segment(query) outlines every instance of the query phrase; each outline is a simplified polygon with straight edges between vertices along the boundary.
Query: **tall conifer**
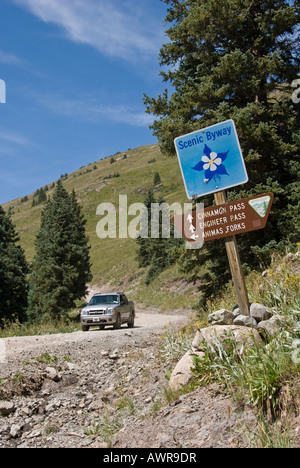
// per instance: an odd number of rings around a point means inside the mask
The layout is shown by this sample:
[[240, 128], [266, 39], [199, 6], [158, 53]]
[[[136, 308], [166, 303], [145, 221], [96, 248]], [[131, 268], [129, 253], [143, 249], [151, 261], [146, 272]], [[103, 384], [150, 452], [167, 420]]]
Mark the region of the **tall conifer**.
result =
[[177, 256], [177, 252], [183, 244], [182, 239], [178, 239], [174, 237], [174, 227], [170, 220], [170, 216], [169, 207], [162, 196], [155, 200], [153, 192], [149, 191], [144, 201], [144, 204], [146, 208], [141, 218], [141, 224], [143, 227], [143, 231], [137, 239], [138, 249], [138, 261], [140, 267], [149, 267], [147, 273], [145, 281], [147, 285], [153, 280], [165, 269], [176, 262]]
[[52, 198], [47, 204], [42, 214], [41, 227], [36, 239], [36, 253], [32, 268], [32, 273], [30, 278], [29, 315], [31, 319], [43, 318], [45, 319], [58, 318], [75, 306], [75, 301], [85, 296], [87, 292], [87, 284], [91, 279], [90, 262], [88, 241], [85, 231], [85, 220], [76, 199], [75, 193], [69, 195], [59, 180]]
[[9, 215], [5, 213], [4, 209], [0, 206], [0, 326], [2, 321], [13, 321], [17, 319], [23, 321], [26, 316], [27, 299], [28, 289], [27, 281], [26, 277], [28, 272], [28, 266], [26, 261], [24, 252], [18, 244], [19, 238]]
[[[299, 105], [292, 102], [292, 83], [300, 69], [300, 50], [299, 27], [300, 7], [299, 0], [161, 0], [169, 6], [165, 22], [170, 26], [167, 31], [170, 41], [163, 46], [160, 53], [160, 63], [166, 70], [161, 73], [164, 81], [170, 85], [158, 98], [145, 97], [147, 112], [156, 115], [152, 128], [159, 141], [161, 149], [165, 154], [174, 154], [175, 150], [173, 141], [175, 137], [230, 119], [235, 120], [249, 176], [249, 184], [228, 192], [229, 199], [237, 199], [270, 191], [274, 193], [275, 199], [267, 229], [242, 236], [238, 238], [242, 260], [250, 266], [257, 266], [258, 261], [268, 262], [274, 248], [285, 248], [288, 241], [295, 242], [299, 239], [299, 214], [300, 133], [299, 128], [300, 118]], [[223, 241], [206, 244], [202, 251], [188, 253], [182, 257], [183, 268], [196, 280], [201, 265], [205, 263], [208, 267], [207, 274], [203, 279], [208, 293], [217, 292], [230, 277]], [[213, 202], [213, 196], [200, 199], [209, 207]]]

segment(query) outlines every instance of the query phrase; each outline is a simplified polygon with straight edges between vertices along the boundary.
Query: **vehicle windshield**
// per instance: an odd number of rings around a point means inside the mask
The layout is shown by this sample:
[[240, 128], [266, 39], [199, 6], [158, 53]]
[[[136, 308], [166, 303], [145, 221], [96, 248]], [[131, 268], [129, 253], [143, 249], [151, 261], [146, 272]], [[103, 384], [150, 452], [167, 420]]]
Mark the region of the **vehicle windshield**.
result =
[[119, 304], [119, 300], [118, 295], [102, 295], [100, 296], [94, 296], [89, 303], [89, 306], [91, 306], [103, 304]]

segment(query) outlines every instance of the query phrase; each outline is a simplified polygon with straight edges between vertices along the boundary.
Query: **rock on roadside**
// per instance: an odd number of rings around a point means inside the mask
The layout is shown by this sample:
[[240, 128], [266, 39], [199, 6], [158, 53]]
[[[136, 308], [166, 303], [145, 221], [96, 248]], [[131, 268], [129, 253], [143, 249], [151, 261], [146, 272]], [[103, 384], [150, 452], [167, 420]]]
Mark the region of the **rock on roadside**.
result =
[[176, 391], [180, 389], [182, 385], [186, 385], [191, 382], [194, 376], [193, 369], [193, 354], [197, 354], [200, 358], [204, 357], [205, 344], [210, 346], [215, 347], [217, 343], [222, 343], [226, 340], [231, 339], [235, 341], [238, 347], [245, 346], [252, 346], [255, 344], [262, 345], [263, 341], [257, 330], [245, 327], [246, 326], [228, 325], [215, 325], [210, 327], [202, 329], [196, 333], [196, 335], [192, 344], [192, 350], [186, 353], [173, 370], [169, 383], [170, 388]]
[[253, 346], [254, 343], [261, 344], [262, 346], [263, 342], [257, 330], [252, 329], [244, 326], [232, 325], [217, 325], [210, 327], [201, 329], [199, 333], [198, 331], [194, 340], [193, 345], [197, 350], [202, 350], [201, 342], [204, 342], [213, 346], [216, 341], [222, 342], [223, 344], [224, 340], [232, 339], [241, 345]]
[[180, 389], [182, 385], [188, 385], [194, 377], [193, 368], [193, 354], [197, 354], [200, 357], [204, 357], [204, 353], [194, 350], [188, 351], [178, 363], [174, 369], [169, 382], [169, 386], [175, 391]]
[[8, 416], [15, 411], [15, 407], [13, 402], [5, 401], [0, 401], [0, 415], [4, 416]]

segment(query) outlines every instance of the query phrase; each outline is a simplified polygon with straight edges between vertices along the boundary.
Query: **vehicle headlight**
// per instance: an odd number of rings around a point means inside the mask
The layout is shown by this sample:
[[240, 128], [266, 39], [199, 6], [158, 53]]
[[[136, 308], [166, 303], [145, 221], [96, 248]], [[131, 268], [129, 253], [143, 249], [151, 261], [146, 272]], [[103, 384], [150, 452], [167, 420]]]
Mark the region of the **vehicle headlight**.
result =
[[88, 311], [86, 310], [82, 310], [81, 315], [85, 316], [88, 315]]
[[117, 311], [113, 308], [108, 308], [106, 312], [107, 312], [108, 315], [114, 315], [116, 312]]

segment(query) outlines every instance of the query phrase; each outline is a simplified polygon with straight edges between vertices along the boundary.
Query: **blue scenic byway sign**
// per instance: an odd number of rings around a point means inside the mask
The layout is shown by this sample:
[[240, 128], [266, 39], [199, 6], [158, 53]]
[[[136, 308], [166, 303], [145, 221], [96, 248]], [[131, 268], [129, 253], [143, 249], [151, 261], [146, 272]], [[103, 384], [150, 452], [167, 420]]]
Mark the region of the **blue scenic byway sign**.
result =
[[219, 124], [199, 130], [195, 132], [179, 137], [174, 140], [188, 198], [200, 197], [246, 183], [248, 181], [248, 177], [234, 121], [229, 120]]

